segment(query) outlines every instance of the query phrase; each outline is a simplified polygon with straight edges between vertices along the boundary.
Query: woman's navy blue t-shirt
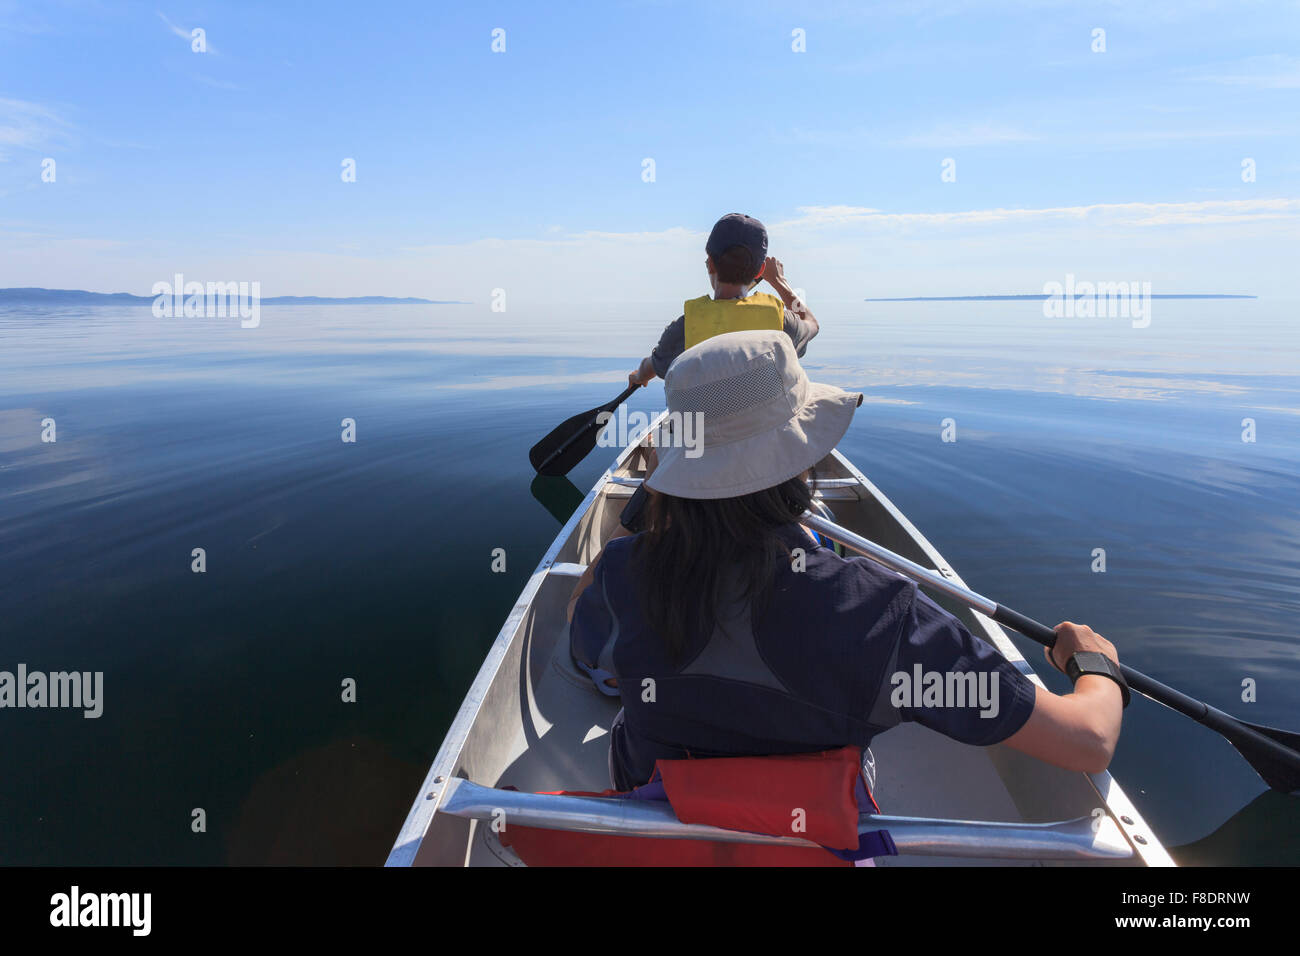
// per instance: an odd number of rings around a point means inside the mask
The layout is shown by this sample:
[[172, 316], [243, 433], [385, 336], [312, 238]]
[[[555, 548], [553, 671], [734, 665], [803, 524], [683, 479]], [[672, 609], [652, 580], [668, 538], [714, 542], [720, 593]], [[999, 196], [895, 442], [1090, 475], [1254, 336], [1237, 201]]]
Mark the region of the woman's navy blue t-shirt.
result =
[[986, 746], [1006, 739], [1022, 727], [1034, 706], [1034, 684], [985, 640], [977, 638], [906, 579], [863, 558], [843, 558], [812, 541], [800, 526], [792, 524], [780, 532], [788, 547], [805, 549], [801, 570], [783, 562], [778, 567], [767, 607], [754, 622], [745, 603], [737, 602], [723, 612], [724, 623], [706, 638], [690, 641], [680, 659], [671, 659], [661, 638], [649, 628], [630, 561], [640, 535], [614, 539], [604, 549], [591, 584], [578, 600], [571, 628], [571, 652], [578, 662], [616, 675], [625, 716], [610, 742], [615, 785], [622, 790], [647, 782], [658, 759], [816, 752], [848, 745], [868, 746], [876, 735], [904, 721], [914, 721], [964, 743]]

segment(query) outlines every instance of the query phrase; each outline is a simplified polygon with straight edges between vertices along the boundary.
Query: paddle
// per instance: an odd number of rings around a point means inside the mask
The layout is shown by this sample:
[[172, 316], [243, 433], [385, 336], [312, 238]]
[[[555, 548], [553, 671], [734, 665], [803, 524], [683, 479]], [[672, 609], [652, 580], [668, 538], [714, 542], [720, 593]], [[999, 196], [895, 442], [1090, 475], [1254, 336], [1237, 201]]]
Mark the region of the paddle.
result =
[[[1242, 721], [1122, 664], [1120, 669], [1130, 688], [1218, 732], [1232, 745], [1272, 789], [1290, 793], [1300, 790], [1300, 734]], [[806, 513], [801, 520], [805, 525], [901, 574], [921, 584], [929, 586], [1048, 647], [1054, 646], [1056, 636], [1053, 629], [947, 579], [937, 572], [910, 561], [820, 516]]]
[[554, 429], [530, 450], [529, 459], [536, 471], [543, 476], [563, 476], [588, 455], [595, 446], [598, 436], [606, 424], [598, 418], [604, 412], [611, 413], [638, 389], [640, 385], [629, 385], [621, 394], [609, 402], [573, 416]]
[[[618, 396], [609, 402], [573, 416], [555, 428], [529, 450], [529, 461], [539, 474], [549, 476], [565, 475], [591, 452], [604, 425], [597, 417], [603, 412], [612, 413], [641, 386], [630, 385]], [[748, 287], [747, 293], [755, 288], [762, 279], [761, 273]]]

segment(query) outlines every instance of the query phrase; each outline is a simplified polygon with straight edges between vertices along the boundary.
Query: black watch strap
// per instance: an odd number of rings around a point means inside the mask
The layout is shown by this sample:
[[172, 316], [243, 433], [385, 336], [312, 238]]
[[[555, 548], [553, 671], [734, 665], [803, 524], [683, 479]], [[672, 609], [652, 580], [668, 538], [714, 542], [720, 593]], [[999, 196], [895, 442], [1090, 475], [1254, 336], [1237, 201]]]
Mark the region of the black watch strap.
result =
[[1118, 665], [1103, 653], [1092, 651], [1081, 651], [1074, 654], [1066, 664], [1065, 672], [1073, 684], [1084, 674], [1095, 674], [1110, 678], [1118, 684], [1121, 690], [1123, 706], [1127, 707], [1130, 701], [1130, 690]]

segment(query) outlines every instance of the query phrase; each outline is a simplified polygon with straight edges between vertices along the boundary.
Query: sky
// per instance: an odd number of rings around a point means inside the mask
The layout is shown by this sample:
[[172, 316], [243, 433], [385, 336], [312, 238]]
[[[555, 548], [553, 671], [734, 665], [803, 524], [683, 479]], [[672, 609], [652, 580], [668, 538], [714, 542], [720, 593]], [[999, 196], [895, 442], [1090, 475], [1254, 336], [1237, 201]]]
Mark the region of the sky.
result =
[[488, 303], [498, 287], [518, 303], [638, 301], [705, 293], [704, 238], [722, 213], [745, 211], [768, 224], [773, 252], [808, 300], [888, 296], [1033, 293], [1069, 274], [1092, 281], [1151, 281], [1153, 293], [1247, 293], [1287, 298], [1295, 280], [1300, 218], [1300, 6], [1295, 2], [816, 2], [390, 3], [0, 2], [0, 285], [149, 293], [157, 280], [260, 281], [263, 295], [396, 295]]

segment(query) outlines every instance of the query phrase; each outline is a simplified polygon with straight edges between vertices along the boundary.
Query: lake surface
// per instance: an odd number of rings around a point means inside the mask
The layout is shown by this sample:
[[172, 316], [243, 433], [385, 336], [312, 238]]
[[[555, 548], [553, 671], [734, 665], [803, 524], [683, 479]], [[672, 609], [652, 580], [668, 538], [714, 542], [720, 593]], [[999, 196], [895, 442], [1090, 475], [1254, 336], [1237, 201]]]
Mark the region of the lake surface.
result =
[[[0, 862], [43, 864], [381, 864], [444, 733], [506, 613], [559, 525], [531, 494], [526, 449], [561, 419], [611, 398], [679, 306], [670, 301], [488, 311], [486, 306], [265, 307], [256, 330], [229, 319], [158, 319], [145, 307], [0, 310], [0, 669], [103, 671], [103, 716], [53, 709], [0, 709]], [[1295, 729], [1300, 725], [1300, 302], [1154, 301], [1151, 326], [1137, 330], [1125, 319], [1045, 319], [1040, 302], [863, 303], [811, 301], [823, 328], [804, 361], [813, 378], [868, 393], [842, 449], [921, 529], [975, 589], [1046, 622], [1084, 621], [1114, 641], [1124, 662], [1245, 719]], [[1178, 859], [1192, 863], [1300, 862], [1300, 798], [1271, 794], [1225, 741], [1147, 700], [1134, 699], [1112, 770]], [[585, 492], [613, 456], [600, 448], [569, 477]], [[662, 408], [659, 382], [635, 395], [630, 409]], [[506, 548], [507, 572], [491, 573], [491, 550]], [[356, 443], [341, 441], [343, 418], [356, 421]], [[191, 571], [193, 549], [205, 549], [206, 572]], [[56, 442], [42, 442], [43, 420], [55, 419]], [[941, 441], [942, 420], [953, 419], [957, 441]], [[1095, 548], [1105, 548], [1106, 573], [1092, 571]], [[347, 679], [355, 682], [356, 702], [342, 700]]]

